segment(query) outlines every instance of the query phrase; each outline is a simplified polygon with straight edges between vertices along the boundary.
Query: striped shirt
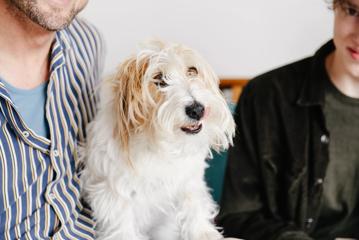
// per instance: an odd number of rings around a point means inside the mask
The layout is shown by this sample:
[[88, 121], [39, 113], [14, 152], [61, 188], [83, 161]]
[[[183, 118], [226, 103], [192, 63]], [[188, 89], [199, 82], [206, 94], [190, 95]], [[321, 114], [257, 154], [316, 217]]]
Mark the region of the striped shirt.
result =
[[80, 200], [78, 165], [76, 150], [78, 141], [85, 141], [85, 129], [87, 124], [94, 116], [95, 112], [96, 98], [94, 94], [95, 85], [100, 77], [100, 71], [102, 67], [102, 42], [97, 31], [93, 27], [81, 20], [75, 19], [69, 27], [57, 32], [51, 51], [50, 68], [50, 77], [47, 90], [46, 115], [50, 131], [50, 140], [38, 135], [28, 127], [16, 108], [3, 82], [0, 81], [0, 223], [0, 239], [94, 239], [94, 223], [90, 216], [91, 212]]

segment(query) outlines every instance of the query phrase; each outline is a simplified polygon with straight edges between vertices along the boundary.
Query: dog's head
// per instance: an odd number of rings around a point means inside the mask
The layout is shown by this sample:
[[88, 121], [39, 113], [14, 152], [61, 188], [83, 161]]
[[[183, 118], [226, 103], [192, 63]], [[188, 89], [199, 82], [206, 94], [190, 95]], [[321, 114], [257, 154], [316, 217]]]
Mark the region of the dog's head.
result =
[[132, 56], [121, 64], [117, 73], [111, 80], [113, 99], [113, 110], [116, 118], [115, 135], [119, 137], [122, 147], [126, 148], [132, 136], [136, 134], [148, 134], [155, 142], [159, 136], [173, 139], [186, 138], [199, 138], [208, 142], [209, 146], [218, 151], [226, 148], [231, 144], [234, 133], [234, 122], [226, 102], [218, 88], [219, 80], [209, 65], [194, 51], [182, 45], [176, 44], [167, 44], [157, 41], [152, 41], [143, 46], [136, 56]]

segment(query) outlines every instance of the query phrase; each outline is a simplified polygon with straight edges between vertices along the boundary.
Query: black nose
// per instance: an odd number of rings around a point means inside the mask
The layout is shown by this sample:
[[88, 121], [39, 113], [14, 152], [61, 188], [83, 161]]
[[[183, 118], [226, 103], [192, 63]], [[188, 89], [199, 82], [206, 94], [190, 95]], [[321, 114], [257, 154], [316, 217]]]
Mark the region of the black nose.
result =
[[203, 117], [205, 108], [204, 107], [203, 105], [196, 101], [190, 105], [186, 106], [185, 109], [186, 115], [192, 119], [199, 120]]

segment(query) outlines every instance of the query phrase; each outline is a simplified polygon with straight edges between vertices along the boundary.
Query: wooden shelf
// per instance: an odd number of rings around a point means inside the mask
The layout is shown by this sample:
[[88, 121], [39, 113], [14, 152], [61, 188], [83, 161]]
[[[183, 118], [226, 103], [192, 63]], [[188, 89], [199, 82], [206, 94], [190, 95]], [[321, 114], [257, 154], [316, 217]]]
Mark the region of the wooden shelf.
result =
[[248, 83], [249, 80], [248, 79], [230, 78], [222, 78], [224, 79], [220, 79], [220, 88], [223, 90], [230, 89], [231, 93], [231, 101], [236, 104], [242, 91], [244, 86]]

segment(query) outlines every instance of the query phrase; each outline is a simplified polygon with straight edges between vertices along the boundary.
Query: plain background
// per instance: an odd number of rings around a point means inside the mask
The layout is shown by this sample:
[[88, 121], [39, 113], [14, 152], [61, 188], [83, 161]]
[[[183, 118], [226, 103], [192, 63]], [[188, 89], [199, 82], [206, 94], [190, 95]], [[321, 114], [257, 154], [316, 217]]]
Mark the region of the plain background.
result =
[[114, 71], [116, 66], [129, 55], [135, 52], [138, 43], [146, 39], [156, 37], [164, 40], [183, 43], [199, 51], [213, 67], [219, 76], [223, 78], [249, 78], [274, 68], [301, 58], [312, 55], [321, 45], [332, 37], [333, 13], [328, 7], [328, 0], [187, 0], [133, 0], [129, 1], [117, 0], [91, 0], [81, 15], [94, 24], [103, 34], [107, 47], [105, 70], [106, 74]]

